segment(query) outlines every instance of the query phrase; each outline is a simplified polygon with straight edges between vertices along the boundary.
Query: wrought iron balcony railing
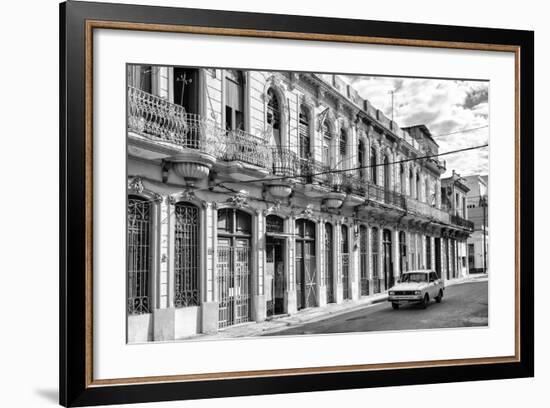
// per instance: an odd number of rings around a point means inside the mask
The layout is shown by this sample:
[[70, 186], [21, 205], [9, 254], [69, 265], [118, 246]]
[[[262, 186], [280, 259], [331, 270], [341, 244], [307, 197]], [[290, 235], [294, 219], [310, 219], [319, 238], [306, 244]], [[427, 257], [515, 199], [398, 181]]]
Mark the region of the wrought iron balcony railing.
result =
[[426, 216], [436, 221], [447, 224], [450, 222], [449, 213], [445, 211], [429, 205], [428, 203], [424, 203], [411, 198], [406, 198], [406, 205], [408, 210], [415, 213]]
[[404, 209], [407, 209], [405, 197], [401, 194], [390, 190], [384, 187], [372, 184], [369, 183], [367, 189], [367, 199], [388, 204]]
[[285, 148], [277, 147], [271, 147], [271, 154], [272, 171], [274, 176], [283, 177], [296, 177], [301, 176], [301, 171], [300, 160], [295, 152]]
[[181, 148], [194, 149], [215, 155], [220, 152], [225, 131], [218, 126], [215, 121], [205, 119], [198, 115], [189, 113], [181, 106], [170, 102], [160, 97], [133, 87], [128, 87], [128, 129], [149, 139], [173, 144]]
[[471, 221], [463, 218], [457, 215], [452, 215], [451, 213], [450, 218], [451, 223], [467, 229], [472, 230], [474, 229], [474, 223]]
[[272, 155], [271, 150], [264, 138], [256, 136], [241, 130], [232, 130], [227, 132], [226, 138], [224, 139], [225, 147], [224, 151], [222, 155], [222, 159], [228, 161], [239, 161], [267, 169], [270, 168], [272, 161]]

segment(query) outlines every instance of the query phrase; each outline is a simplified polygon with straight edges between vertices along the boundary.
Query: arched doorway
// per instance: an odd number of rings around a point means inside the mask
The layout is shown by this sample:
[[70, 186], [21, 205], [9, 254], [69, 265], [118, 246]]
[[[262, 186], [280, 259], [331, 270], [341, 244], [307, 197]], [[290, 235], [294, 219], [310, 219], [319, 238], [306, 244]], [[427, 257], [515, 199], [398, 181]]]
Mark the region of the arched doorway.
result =
[[394, 285], [393, 269], [392, 248], [392, 234], [391, 230], [385, 229], [383, 231], [383, 269], [385, 288], [386, 290]]
[[329, 223], [325, 223], [324, 256], [324, 261], [325, 279], [326, 291], [327, 303], [332, 303], [335, 301], [334, 294], [333, 259], [333, 226]]
[[349, 242], [348, 227], [345, 225], [341, 225], [341, 261], [342, 275], [343, 297], [345, 299], [351, 299], [351, 293], [349, 285]]
[[217, 265], [218, 298], [219, 304], [219, 328], [225, 327], [249, 321], [250, 313], [250, 249], [252, 234], [252, 220], [250, 215], [242, 210], [229, 208], [218, 210], [218, 221], [217, 230], [218, 234]]
[[314, 222], [306, 219], [300, 219], [296, 221], [296, 231], [295, 252], [297, 305], [298, 309], [317, 306], [316, 288], [317, 284], [315, 241], [315, 234], [316, 230]]

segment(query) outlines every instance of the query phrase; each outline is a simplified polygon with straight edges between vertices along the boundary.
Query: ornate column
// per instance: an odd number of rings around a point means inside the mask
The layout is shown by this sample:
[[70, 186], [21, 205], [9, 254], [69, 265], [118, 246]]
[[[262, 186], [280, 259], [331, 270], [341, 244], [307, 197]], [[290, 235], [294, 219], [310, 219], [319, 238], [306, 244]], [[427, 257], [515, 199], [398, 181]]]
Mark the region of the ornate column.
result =
[[205, 233], [202, 241], [201, 254], [205, 265], [200, 267], [204, 269], [204, 282], [203, 286], [204, 290], [203, 302], [201, 307], [202, 317], [202, 332], [207, 333], [215, 333], [218, 331], [219, 311], [219, 307], [217, 290], [216, 269], [217, 254], [216, 253], [217, 233], [216, 229], [217, 221], [217, 208], [215, 204], [209, 203], [205, 203], [204, 207], [203, 228]]
[[316, 231], [316, 251], [317, 276], [317, 292], [318, 306], [321, 307], [326, 306], [327, 302], [326, 284], [325, 286], [326, 279], [325, 278], [327, 271], [325, 271], [324, 253], [325, 239], [324, 241], [325, 233], [325, 219], [320, 219], [317, 226]]
[[264, 269], [265, 247], [265, 233], [264, 222], [265, 218], [262, 211], [256, 208], [254, 219], [252, 241], [252, 257], [251, 261], [254, 268], [252, 271], [251, 278], [253, 290], [252, 295], [252, 319], [258, 322], [264, 321], [266, 318], [267, 309], [264, 291]]
[[295, 228], [295, 217], [291, 215], [285, 222], [287, 228], [286, 230], [292, 235], [287, 240], [288, 248], [286, 252], [285, 262], [287, 266], [288, 275], [286, 277], [285, 300], [285, 306], [287, 314], [295, 314], [297, 310], [296, 284], [295, 269], [295, 239], [294, 234], [296, 233]]
[[334, 231], [335, 251], [334, 262], [336, 266], [336, 273], [334, 283], [336, 289], [335, 298], [335, 303], [339, 304], [343, 301], [342, 268], [341, 239], [342, 241], [341, 230], [341, 220], [334, 223]]
[[359, 262], [360, 252], [359, 229], [359, 224], [353, 223], [350, 227], [350, 233], [351, 237], [350, 244], [350, 266], [349, 275], [351, 299], [354, 300], [358, 300], [360, 296], [359, 280], [359, 269], [360, 271]]
[[393, 265], [393, 270], [394, 282], [397, 282], [397, 280], [400, 276], [401, 273], [400, 268], [399, 262], [400, 258], [399, 249], [399, 231], [397, 225], [394, 230], [392, 232], [393, 237], [392, 242]]
[[384, 263], [383, 240], [383, 226], [378, 227], [378, 275], [380, 282], [380, 291], [382, 292], [383, 289], [385, 284], [384, 273]]

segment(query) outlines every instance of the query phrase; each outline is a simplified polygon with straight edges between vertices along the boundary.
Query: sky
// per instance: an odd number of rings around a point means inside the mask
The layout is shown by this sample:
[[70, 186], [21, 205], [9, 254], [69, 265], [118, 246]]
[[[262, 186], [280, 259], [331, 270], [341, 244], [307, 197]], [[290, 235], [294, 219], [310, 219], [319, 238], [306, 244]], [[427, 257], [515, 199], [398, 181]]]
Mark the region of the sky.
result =
[[[402, 127], [424, 124], [429, 128], [439, 146], [440, 153], [472, 146], [482, 145], [489, 142], [489, 130], [488, 126], [489, 112], [488, 101], [489, 83], [485, 81], [473, 81], [363, 76], [349, 76], [348, 80], [363, 98], [367, 99], [378, 109], [382, 110], [388, 118], [392, 118], [392, 100], [390, 91], [394, 91], [393, 119]], [[488, 174], [488, 160], [489, 148], [480, 149], [443, 156], [447, 163], [447, 170], [443, 177], [451, 175], [453, 169], [462, 176], [477, 174]], [[463, 130], [483, 127], [472, 131]]]

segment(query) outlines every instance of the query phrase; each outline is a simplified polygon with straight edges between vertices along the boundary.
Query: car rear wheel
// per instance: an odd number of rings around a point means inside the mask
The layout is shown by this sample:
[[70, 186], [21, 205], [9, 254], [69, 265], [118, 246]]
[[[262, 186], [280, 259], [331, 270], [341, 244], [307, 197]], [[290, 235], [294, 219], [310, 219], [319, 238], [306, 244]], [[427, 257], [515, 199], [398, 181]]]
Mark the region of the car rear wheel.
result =
[[392, 308], [395, 310], [399, 309], [399, 304], [397, 303], [392, 303]]
[[429, 296], [427, 293], [424, 297], [422, 302], [421, 305], [423, 309], [426, 309], [427, 305], [428, 307], [429, 300]]
[[437, 303], [441, 303], [443, 296], [443, 292], [444, 291], [440, 290], [437, 297], [435, 299]]

